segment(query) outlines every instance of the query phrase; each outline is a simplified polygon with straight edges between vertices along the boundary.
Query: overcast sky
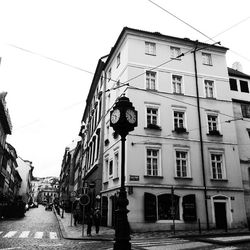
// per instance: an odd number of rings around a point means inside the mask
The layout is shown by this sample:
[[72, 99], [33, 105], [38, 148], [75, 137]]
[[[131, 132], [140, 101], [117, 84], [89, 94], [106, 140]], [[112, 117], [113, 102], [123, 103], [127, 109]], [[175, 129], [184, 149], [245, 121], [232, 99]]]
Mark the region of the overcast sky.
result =
[[[222, 46], [228, 47], [227, 60], [228, 66], [232, 66], [232, 62], [238, 61], [242, 64], [243, 72], [250, 74], [250, 38], [249, 34], [250, 26], [250, 2], [246, 0], [233, 1], [229, 0], [151, 0], [162, 7], [165, 11], [147, 0], [23, 0], [0, 0], [0, 56], [2, 60], [0, 67], [0, 92], [5, 91], [9, 92], [6, 99], [13, 127], [12, 134], [8, 136], [7, 141], [15, 147], [18, 155], [25, 159], [32, 161], [34, 166], [34, 175], [38, 177], [49, 176], [59, 176], [65, 147], [77, 138], [79, 132], [87, 95], [93, 75], [85, 71], [94, 73], [98, 59], [109, 53], [124, 26], [153, 32], [157, 31], [163, 34], [184, 38], [185, 37], [203, 42], [214, 43], [206, 37], [213, 37], [222, 32], [222, 34], [214, 38], [215, 41], [220, 41]], [[177, 16], [181, 21], [172, 15]]]

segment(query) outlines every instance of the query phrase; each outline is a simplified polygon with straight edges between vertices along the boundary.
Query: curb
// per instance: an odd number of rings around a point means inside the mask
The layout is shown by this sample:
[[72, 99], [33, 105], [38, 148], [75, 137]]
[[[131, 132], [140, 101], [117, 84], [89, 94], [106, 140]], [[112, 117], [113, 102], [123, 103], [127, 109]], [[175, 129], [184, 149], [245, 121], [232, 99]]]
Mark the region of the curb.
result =
[[68, 237], [68, 236], [63, 224], [60, 219], [59, 216], [55, 210], [53, 206], [53, 211], [57, 219], [59, 226], [59, 230], [61, 235], [63, 239], [70, 240], [78, 240], [87, 241], [85, 240], [90, 241], [114, 241], [114, 239], [106, 238], [102, 237], [104, 238], [88, 237]]

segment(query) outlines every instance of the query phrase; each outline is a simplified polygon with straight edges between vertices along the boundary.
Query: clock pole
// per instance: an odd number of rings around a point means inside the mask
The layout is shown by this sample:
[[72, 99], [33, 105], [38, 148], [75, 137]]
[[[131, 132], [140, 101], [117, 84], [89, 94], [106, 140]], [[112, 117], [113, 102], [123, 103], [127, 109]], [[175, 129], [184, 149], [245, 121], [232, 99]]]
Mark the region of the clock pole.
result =
[[[118, 100], [110, 114], [110, 125], [121, 137], [121, 183], [118, 200], [117, 202], [118, 208], [116, 211], [115, 237], [115, 241], [113, 250], [131, 250], [130, 235], [130, 229], [128, 221], [128, 217], [127, 215], [129, 211], [127, 208], [129, 202], [127, 198], [127, 193], [125, 187], [125, 145], [126, 137], [131, 130], [132, 132], [137, 125], [137, 113], [128, 98], [124, 96], [118, 99]], [[119, 118], [117, 118], [117, 110], [119, 110]]]

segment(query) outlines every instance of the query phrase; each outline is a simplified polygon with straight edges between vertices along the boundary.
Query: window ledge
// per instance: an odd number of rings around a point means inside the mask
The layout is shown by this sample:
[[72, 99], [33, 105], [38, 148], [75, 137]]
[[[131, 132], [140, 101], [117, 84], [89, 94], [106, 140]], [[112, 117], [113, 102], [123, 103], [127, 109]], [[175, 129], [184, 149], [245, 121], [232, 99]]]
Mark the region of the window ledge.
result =
[[163, 179], [165, 177], [161, 176], [156, 176], [148, 175], [144, 175], [145, 178], [152, 178]]
[[175, 176], [174, 179], [179, 180], [193, 180], [193, 178], [191, 177], [179, 177]]
[[145, 54], [145, 55], [156, 56], [156, 54], [146, 53]]
[[228, 179], [215, 179], [211, 178], [210, 180], [213, 181], [218, 182], [216, 181], [228, 182]]
[[114, 176], [113, 181], [115, 181], [119, 180], [119, 177], [115, 177]]
[[146, 127], [143, 128], [146, 129], [150, 129], [157, 130], [161, 130], [161, 127], [158, 125], [150, 124]]
[[210, 64], [203, 63], [203, 65], [208, 66], [212, 66], [214, 65]]
[[217, 99], [214, 97], [205, 97], [206, 99], [215, 100]]
[[103, 184], [103, 185], [107, 185], [108, 183], [108, 181], [104, 181]]
[[189, 134], [189, 131], [188, 133], [186, 129], [176, 129], [171, 131], [176, 134]]
[[147, 91], [158, 92], [158, 90], [154, 89], [146, 88]]
[[224, 135], [220, 134], [219, 130], [218, 133], [207, 133], [207, 136], [218, 137], [224, 137], [222, 136]]
[[184, 93], [173, 92], [174, 95], [177, 95], [184, 96]]

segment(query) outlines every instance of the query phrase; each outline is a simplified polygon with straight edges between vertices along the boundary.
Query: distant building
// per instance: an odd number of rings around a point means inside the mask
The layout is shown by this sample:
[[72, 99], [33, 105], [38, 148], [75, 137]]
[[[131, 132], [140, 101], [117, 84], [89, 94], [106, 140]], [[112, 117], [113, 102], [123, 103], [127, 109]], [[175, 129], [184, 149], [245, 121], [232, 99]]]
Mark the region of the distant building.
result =
[[32, 181], [32, 194], [31, 194], [33, 201], [37, 201], [39, 203], [49, 202], [53, 202], [55, 198], [58, 198], [59, 186], [59, 179], [56, 177], [34, 177]]
[[31, 162], [27, 160], [23, 160], [22, 158], [18, 157], [17, 160], [17, 166], [16, 170], [17, 170], [22, 180], [21, 186], [19, 191], [19, 195], [22, 196], [22, 200], [26, 203], [28, 203], [31, 198], [32, 188], [31, 182], [32, 178], [33, 167]]

